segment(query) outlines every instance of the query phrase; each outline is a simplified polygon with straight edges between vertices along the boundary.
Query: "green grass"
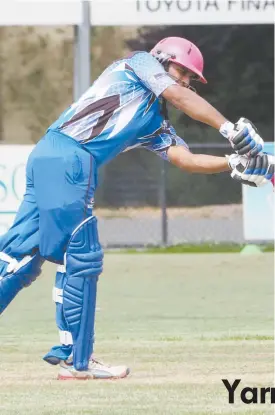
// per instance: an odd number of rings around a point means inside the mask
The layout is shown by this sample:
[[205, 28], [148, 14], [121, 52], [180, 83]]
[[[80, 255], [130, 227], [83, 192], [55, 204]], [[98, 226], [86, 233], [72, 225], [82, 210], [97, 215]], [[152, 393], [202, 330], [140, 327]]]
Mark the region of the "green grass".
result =
[[[151, 247], [139, 248], [123, 249], [119, 251], [120, 253], [135, 254], [142, 254], [146, 253], [153, 254], [172, 254], [193, 253], [197, 254], [202, 253], [239, 253], [246, 246], [243, 244], [196, 244], [192, 245], [186, 244], [182, 244], [165, 247]], [[263, 253], [270, 252], [274, 252], [274, 244], [262, 244], [264, 245], [259, 245]], [[117, 250], [110, 250], [111, 253], [117, 253]]]
[[46, 264], [42, 277], [30, 287], [22, 292], [1, 317], [0, 332], [1, 342], [0, 373], [0, 415], [80, 415], [84, 414], [105, 415], [163, 415], [186, 414], [198, 415], [209, 414], [271, 414], [274, 410], [268, 405], [244, 405], [237, 396], [235, 405], [227, 404], [227, 393], [220, 379], [227, 378], [232, 381], [236, 378], [242, 378], [241, 386], [272, 386], [274, 361], [273, 356], [273, 254], [246, 257], [237, 254], [185, 255], [134, 255], [106, 254], [105, 259], [105, 271], [100, 279], [97, 318], [96, 355], [110, 363], [128, 363], [132, 371], [129, 378], [119, 381], [57, 382], [56, 377], [58, 368], [46, 364], [40, 359], [58, 339], [54, 321], [54, 307], [50, 300], [55, 268], [50, 264]]

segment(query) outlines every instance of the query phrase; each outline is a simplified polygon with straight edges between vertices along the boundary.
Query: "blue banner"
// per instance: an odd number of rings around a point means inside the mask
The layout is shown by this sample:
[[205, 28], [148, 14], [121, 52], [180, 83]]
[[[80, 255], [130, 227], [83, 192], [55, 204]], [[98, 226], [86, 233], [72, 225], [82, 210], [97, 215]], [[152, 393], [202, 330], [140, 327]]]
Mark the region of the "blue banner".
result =
[[[243, 212], [244, 234], [245, 241], [270, 241], [274, 240], [274, 200], [275, 196], [274, 189], [271, 183], [259, 188], [255, 188], [243, 185], [242, 187], [243, 201]], [[265, 144], [264, 151], [268, 153], [274, 154], [274, 142], [269, 142]]]

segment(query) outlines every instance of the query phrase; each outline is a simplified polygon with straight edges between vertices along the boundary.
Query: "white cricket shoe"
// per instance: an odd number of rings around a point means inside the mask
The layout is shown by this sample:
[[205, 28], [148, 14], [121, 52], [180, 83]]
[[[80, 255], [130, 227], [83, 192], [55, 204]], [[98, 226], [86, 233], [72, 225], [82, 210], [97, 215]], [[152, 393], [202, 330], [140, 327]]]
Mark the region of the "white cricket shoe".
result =
[[98, 361], [93, 358], [89, 361], [88, 371], [79, 371], [75, 369], [71, 363], [64, 361], [60, 361], [60, 368], [58, 376], [58, 380], [79, 380], [102, 379], [117, 379], [126, 377], [130, 373], [130, 369], [125, 366], [112, 366], [106, 365]]

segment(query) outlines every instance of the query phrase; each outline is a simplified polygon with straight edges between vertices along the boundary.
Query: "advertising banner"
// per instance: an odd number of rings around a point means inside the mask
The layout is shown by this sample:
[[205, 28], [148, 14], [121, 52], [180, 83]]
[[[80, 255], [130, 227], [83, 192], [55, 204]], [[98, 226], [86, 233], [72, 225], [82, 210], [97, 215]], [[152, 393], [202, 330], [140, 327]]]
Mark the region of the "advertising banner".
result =
[[[90, 18], [92, 25], [97, 26], [108, 25], [112, 26], [149, 25], [192, 25], [199, 24], [203, 25], [228, 24], [274, 24], [274, 16], [275, 8], [274, 1], [265, 0], [169, 0], [91, 0], [90, 5], [91, 14]], [[0, 25], [78, 25], [82, 18], [81, 0], [0, 0]]]
[[[275, 195], [272, 184], [258, 188], [242, 185], [243, 201], [243, 213], [244, 235], [245, 240], [250, 241], [270, 241], [274, 240], [274, 203]], [[264, 150], [269, 153], [274, 154], [274, 143], [265, 143]]]
[[13, 222], [15, 215], [22, 200], [25, 190], [25, 175], [26, 163], [29, 155], [33, 148], [33, 145], [1, 145], [0, 150], [0, 235], [6, 232]]

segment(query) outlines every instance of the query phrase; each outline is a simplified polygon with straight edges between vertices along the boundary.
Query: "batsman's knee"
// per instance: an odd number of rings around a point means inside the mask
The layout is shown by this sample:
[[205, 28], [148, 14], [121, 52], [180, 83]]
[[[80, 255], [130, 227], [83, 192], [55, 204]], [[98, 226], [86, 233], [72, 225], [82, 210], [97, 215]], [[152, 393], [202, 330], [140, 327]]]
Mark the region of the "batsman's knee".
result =
[[38, 252], [32, 256], [26, 256], [22, 259], [18, 260], [3, 252], [0, 252], [0, 315], [14, 298], [21, 289], [30, 285], [37, 277], [41, 272], [41, 266], [44, 261]]
[[70, 273], [76, 277], [88, 278], [97, 277], [103, 272], [103, 251], [99, 242], [96, 217], [92, 216], [80, 224], [74, 231], [68, 245], [65, 258], [66, 270], [70, 269]]

